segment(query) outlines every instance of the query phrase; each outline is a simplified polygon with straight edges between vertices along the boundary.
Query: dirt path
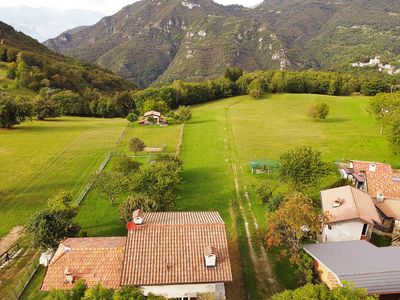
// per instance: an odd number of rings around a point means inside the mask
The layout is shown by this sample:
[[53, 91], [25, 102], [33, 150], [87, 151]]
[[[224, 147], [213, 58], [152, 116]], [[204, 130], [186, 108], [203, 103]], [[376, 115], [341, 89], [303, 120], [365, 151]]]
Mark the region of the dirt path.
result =
[[7, 235], [0, 239], [0, 254], [4, 253], [6, 251], [17, 242], [17, 241], [22, 234], [24, 230], [24, 227], [22, 226], [14, 226]]
[[[264, 247], [261, 242], [254, 242], [251, 237], [250, 228], [251, 223], [257, 231], [259, 225], [253, 211], [247, 188], [245, 185], [241, 188], [239, 172], [238, 171], [238, 165], [239, 165], [236, 152], [236, 147], [228, 112], [230, 107], [240, 102], [239, 101], [229, 106], [226, 112], [226, 121], [232, 160], [232, 169], [240, 215], [244, 222], [246, 238], [257, 279], [257, 286], [263, 300], [264, 299], [269, 298], [282, 290], [273, 270], [273, 265], [270, 260]], [[246, 204], [249, 212], [247, 215], [243, 204]]]

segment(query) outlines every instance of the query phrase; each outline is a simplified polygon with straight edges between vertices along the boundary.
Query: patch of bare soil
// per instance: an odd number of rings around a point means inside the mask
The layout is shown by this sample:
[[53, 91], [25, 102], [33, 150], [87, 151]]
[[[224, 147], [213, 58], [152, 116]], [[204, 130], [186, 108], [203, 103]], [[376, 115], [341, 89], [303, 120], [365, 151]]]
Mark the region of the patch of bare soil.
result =
[[0, 254], [4, 253], [6, 251], [17, 242], [17, 241], [22, 234], [24, 230], [24, 227], [22, 226], [15, 226], [15, 227], [11, 229], [9, 233], [4, 237], [0, 239]]

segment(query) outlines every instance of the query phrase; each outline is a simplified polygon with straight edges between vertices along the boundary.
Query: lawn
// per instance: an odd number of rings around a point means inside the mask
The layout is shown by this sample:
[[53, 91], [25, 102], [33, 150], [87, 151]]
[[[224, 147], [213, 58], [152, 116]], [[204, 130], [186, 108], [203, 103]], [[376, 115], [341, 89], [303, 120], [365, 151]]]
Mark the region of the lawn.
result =
[[[282, 153], [299, 145], [309, 145], [322, 152], [324, 160], [332, 162], [351, 159], [366, 160], [372, 160], [393, 163], [394, 167], [399, 167], [398, 158], [391, 152], [385, 136], [381, 136], [379, 132], [379, 125], [366, 111], [368, 97], [357, 96], [353, 97], [339, 97], [319, 95], [299, 94], [277, 94], [264, 96], [261, 100], [253, 100], [248, 96], [238, 97], [241, 101], [230, 109], [228, 114], [231, 121], [237, 155], [245, 184], [250, 188], [263, 180], [268, 179], [269, 175], [251, 175], [248, 166], [248, 162], [255, 159], [265, 158], [278, 159]], [[330, 115], [326, 121], [314, 122], [307, 115], [308, 109], [314, 102], [326, 102], [330, 107]], [[251, 196], [254, 211], [259, 222], [263, 224], [265, 211], [262, 204]]]
[[[91, 190], [87, 195], [81, 204], [76, 220], [90, 236], [102, 236], [125, 235], [126, 231], [118, 216], [118, 209], [119, 205], [128, 195], [121, 195], [113, 205], [109, 204], [108, 200], [102, 195], [95, 190]], [[143, 140], [148, 147], [161, 147], [165, 149], [163, 153], [176, 153], [176, 148], [179, 143], [182, 125], [178, 124], [172, 124], [166, 127], [154, 126], [142, 127], [138, 125], [129, 126], [121, 141], [113, 152], [114, 153], [105, 171], [113, 169], [119, 158], [123, 155], [134, 155], [128, 149], [128, 142], [130, 138], [137, 137]], [[150, 154], [142, 152], [138, 154], [138, 160], [142, 162], [147, 162], [150, 157], [145, 158]]]
[[0, 130], [0, 218], [2, 222], [0, 229], [0, 237], [6, 235], [13, 226], [24, 225], [30, 216], [44, 206], [47, 199], [58, 191], [64, 189], [70, 191], [75, 195], [79, 194], [91, 175], [98, 167], [101, 162], [113, 147], [126, 126], [126, 121], [121, 119], [100, 119], [66, 117], [47, 121], [41, 121], [27, 122], [11, 130]]

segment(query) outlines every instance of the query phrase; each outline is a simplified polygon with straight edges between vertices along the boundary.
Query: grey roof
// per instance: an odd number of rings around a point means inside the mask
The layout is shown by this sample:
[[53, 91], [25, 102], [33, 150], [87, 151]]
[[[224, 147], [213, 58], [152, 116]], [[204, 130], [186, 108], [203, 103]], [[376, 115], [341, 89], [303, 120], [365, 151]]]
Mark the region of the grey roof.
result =
[[352, 282], [358, 287], [367, 289], [370, 294], [400, 293], [400, 247], [377, 247], [366, 241], [352, 241], [325, 243], [308, 245], [304, 246], [305, 251], [332, 271], [342, 281]]

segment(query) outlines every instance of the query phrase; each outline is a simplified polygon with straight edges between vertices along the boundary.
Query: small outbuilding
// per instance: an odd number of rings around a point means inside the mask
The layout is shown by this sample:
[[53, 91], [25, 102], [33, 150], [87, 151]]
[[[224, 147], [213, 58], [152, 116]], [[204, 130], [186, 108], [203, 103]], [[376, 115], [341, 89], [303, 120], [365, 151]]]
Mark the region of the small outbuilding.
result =
[[162, 116], [160, 112], [154, 111], [149, 111], [143, 114], [145, 115], [139, 120], [139, 124], [142, 125], [149, 125], [156, 124], [162, 126], [167, 126], [168, 124], [166, 119]]

